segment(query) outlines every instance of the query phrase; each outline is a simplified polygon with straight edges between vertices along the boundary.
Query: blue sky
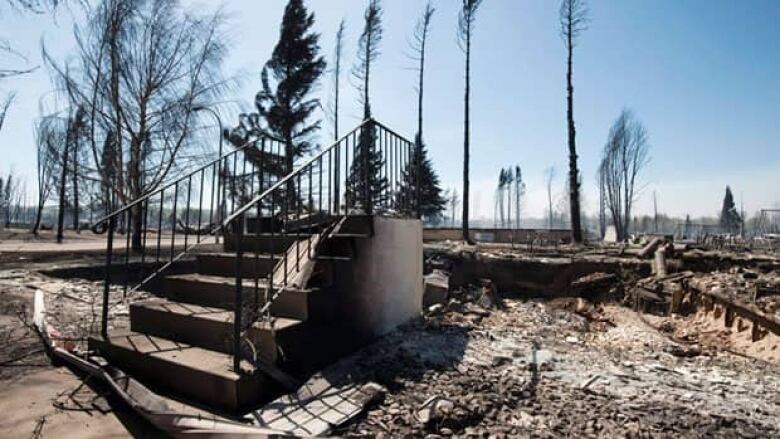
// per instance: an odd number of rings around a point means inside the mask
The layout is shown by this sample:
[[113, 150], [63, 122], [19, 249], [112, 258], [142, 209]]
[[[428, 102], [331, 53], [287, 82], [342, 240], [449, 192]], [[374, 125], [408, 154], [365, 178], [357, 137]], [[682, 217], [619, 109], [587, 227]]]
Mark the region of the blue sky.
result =
[[[652, 210], [651, 191], [657, 190], [660, 210], [675, 215], [714, 215], [719, 211], [725, 185], [731, 185], [739, 202], [742, 195], [747, 212], [780, 203], [780, 87], [777, 82], [780, 65], [780, 2], [772, 0], [742, 2], [713, 0], [601, 0], [590, 2], [592, 22], [575, 51], [575, 114], [586, 211], [593, 214], [597, 207], [595, 170], [609, 127], [623, 107], [630, 107], [646, 126], [650, 137], [652, 160], [643, 177], [644, 196], [637, 202], [640, 213]], [[541, 216], [544, 210], [543, 170], [550, 165], [557, 168], [556, 192], [563, 192], [566, 168], [565, 49], [558, 35], [558, 2], [549, 0], [485, 0], [477, 21], [473, 51], [472, 140], [472, 208], [480, 216], [492, 215], [492, 194], [500, 167], [519, 164], [525, 172], [528, 189], [525, 205], [526, 215]], [[437, 0], [429, 49], [426, 80], [425, 136], [432, 158], [445, 186], [461, 188], [463, 137], [463, 56], [455, 42], [458, 0]], [[221, 6], [229, 14], [228, 33], [232, 43], [224, 73], [242, 79], [242, 84], [229, 99], [237, 103], [222, 108], [223, 120], [231, 121], [239, 109], [248, 110], [259, 85], [258, 73], [276, 42], [284, 0], [230, 0], [223, 3], [187, 0], [182, 4], [205, 12]], [[372, 106], [377, 118], [412, 138], [415, 127], [416, 99], [407, 42], [425, 2], [421, 0], [385, 0], [385, 33], [381, 57], [374, 68]], [[37, 116], [41, 96], [52, 90], [44, 67], [32, 74], [0, 85], [5, 90], [16, 89], [17, 101], [0, 136], [0, 171], [12, 167], [34, 179], [33, 121]], [[5, 9], [0, 20], [0, 35], [11, 40], [19, 51], [28, 55], [31, 65], [40, 65], [40, 44], [43, 40], [56, 57], [64, 57], [73, 46], [71, 14], [63, 10], [55, 16], [21, 16]], [[308, 0], [307, 5], [315, 12], [324, 55], [331, 56], [335, 31], [342, 16], [347, 19], [347, 60], [352, 63], [365, 0]], [[342, 127], [356, 125], [361, 113], [353, 90], [347, 85], [344, 90]], [[328, 99], [330, 82], [324, 81], [319, 92], [324, 102]], [[330, 127], [326, 125], [321, 140], [330, 139]], [[51, 93], [42, 101], [50, 107]]]

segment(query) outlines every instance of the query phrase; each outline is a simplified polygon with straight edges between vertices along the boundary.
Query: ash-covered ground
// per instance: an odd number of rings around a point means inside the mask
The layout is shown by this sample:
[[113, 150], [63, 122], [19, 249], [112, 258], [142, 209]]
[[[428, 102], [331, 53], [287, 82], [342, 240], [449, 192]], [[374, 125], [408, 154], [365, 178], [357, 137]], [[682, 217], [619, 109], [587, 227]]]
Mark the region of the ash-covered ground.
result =
[[[47, 276], [38, 271], [54, 268], [57, 264], [28, 264], [28, 267], [0, 270], [0, 414], [0, 437], [19, 438], [55, 438], [158, 437], [161, 433], [124, 405], [101, 383], [52, 362], [45, 352], [43, 343], [32, 326], [33, 298], [36, 291], [42, 291], [47, 305], [47, 318], [65, 337], [78, 346], [86, 347], [86, 337], [99, 331], [99, 316], [102, 297], [102, 282], [79, 279], [64, 279]], [[110, 313], [112, 327], [122, 327], [128, 324], [127, 305], [120, 303], [122, 288], [112, 288]]]
[[355, 377], [378, 382], [388, 389], [383, 401], [337, 433], [347, 437], [727, 437], [777, 437], [780, 432], [780, 366], [735, 355], [710, 347], [675, 343], [632, 310], [618, 306], [595, 307], [580, 300], [557, 300], [546, 302], [506, 298], [501, 309], [485, 309], [461, 296], [418, 323], [402, 328], [356, 356]]
[[[502, 300], [473, 287], [451, 290], [446, 305], [433, 305], [419, 321], [396, 330], [348, 358], [355, 381], [375, 381], [386, 388], [383, 399], [334, 432], [343, 437], [776, 437], [780, 436], [780, 369], [777, 338], [771, 333], [759, 342], [749, 342], [749, 330], [740, 331], [738, 322], [731, 329], [704, 313], [664, 316], [640, 313], [619, 304], [598, 305], [579, 298], [539, 300], [507, 295]], [[0, 410], [0, 430], [11, 437], [97, 437], [131, 435], [143, 436], [158, 433], [120, 404], [112, 403], [105, 389], [77, 376], [66, 368], [53, 368], [30, 324], [33, 294], [37, 289], [45, 293], [50, 322], [77, 343], [98, 329], [102, 282], [49, 277], [39, 272], [51, 265], [0, 270]], [[769, 285], [777, 273], [776, 269], [754, 275], [754, 270], [728, 270], [698, 274], [694, 278], [730, 292], [752, 291], [754, 284]], [[111, 325], [127, 325], [127, 305], [119, 302], [122, 292], [118, 286], [112, 290]], [[776, 314], [774, 287], [765, 287], [765, 296], [752, 298], [764, 312]]]

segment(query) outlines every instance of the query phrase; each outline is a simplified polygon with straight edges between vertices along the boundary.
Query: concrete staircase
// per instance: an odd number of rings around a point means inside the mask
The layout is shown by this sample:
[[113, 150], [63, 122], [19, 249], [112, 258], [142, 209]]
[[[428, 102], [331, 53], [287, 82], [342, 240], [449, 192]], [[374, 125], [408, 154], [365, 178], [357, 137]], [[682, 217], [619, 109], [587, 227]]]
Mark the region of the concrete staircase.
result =
[[[114, 364], [152, 388], [166, 395], [189, 403], [223, 411], [234, 412], [253, 407], [279, 395], [281, 387], [243, 352], [240, 372], [233, 371], [233, 326], [236, 286], [237, 244], [234, 236], [226, 235], [222, 252], [196, 254], [196, 269], [193, 273], [169, 275], [162, 280], [157, 297], [130, 304], [130, 332], [90, 339], [90, 347], [105, 356]], [[315, 224], [303, 224], [282, 234], [251, 233], [251, 228], [241, 241], [242, 267], [242, 299], [244, 309], [257, 309], [266, 303], [265, 293], [270, 273], [276, 280], [281, 263], [280, 259], [319, 239], [318, 250], [311, 260], [311, 269], [295, 284], [290, 283], [270, 305], [271, 320], [257, 320], [245, 329], [243, 338], [253, 346], [261, 365], [272, 365], [285, 373], [300, 379], [333, 361], [354, 346], [333, 319], [339, 296], [334, 290], [349, 285], [352, 265], [356, 258], [356, 240], [371, 239], [373, 217], [357, 215], [338, 218], [321, 219]], [[332, 226], [326, 234], [319, 233], [327, 226]]]

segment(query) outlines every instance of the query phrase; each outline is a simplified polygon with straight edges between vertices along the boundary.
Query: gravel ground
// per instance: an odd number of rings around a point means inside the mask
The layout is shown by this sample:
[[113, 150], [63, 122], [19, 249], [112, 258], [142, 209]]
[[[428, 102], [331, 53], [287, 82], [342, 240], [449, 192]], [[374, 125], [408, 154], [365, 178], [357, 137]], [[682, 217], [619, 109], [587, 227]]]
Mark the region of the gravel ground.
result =
[[337, 432], [347, 437], [773, 437], [780, 435], [780, 367], [709, 349], [695, 349], [676, 344], [644, 322], [635, 312], [618, 306], [590, 309], [586, 318], [559, 304], [507, 299], [503, 309], [488, 311], [471, 303], [456, 300], [421, 323], [411, 325], [391, 334], [354, 357], [356, 378], [376, 381], [388, 389], [383, 402]]

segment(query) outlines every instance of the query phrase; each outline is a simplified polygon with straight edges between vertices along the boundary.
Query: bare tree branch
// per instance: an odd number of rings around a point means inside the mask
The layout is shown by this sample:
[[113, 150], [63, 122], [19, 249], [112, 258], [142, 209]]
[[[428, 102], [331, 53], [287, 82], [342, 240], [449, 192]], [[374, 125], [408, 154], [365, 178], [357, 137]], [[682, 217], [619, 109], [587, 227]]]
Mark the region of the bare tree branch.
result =
[[[98, 191], [106, 210], [110, 210], [114, 199], [126, 203], [154, 190], [166, 181], [200, 160], [193, 152], [200, 147], [206, 151], [198, 126], [199, 116], [195, 109], [210, 106], [234, 83], [221, 77], [221, 64], [227, 52], [223, 31], [224, 15], [220, 12], [204, 16], [189, 14], [174, 0], [104, 0], [91, 12], [89, 22], [75, 29], [76, 51], [75, 56], [63, 63], [56, 62], [43, 47], [43, 57], [54, 81], [67, 97], [72, 108], [82, 107], [86, 115], [83, 139], [89, 146], [89, 163], [79, 164], [79, 170], [94, 170], [90, 180], [100, 179], [104, 190]], [[141, 212], [133, 212], [134, 229], [140, 229]], [[141, 235], [134, 233], [132, 246], [141, 245], [136, 240]]]
[[634, 116], [630, 110], [624, 109], [610, 130], [607, 142], [602, 153], [602, 159], [599, 169], [604, 182], [605, 201], [617, 233], [618, 240], [624, 240], [628, 236], [633, 205], [641, 189], [637, 188], [637, 180], [640, 173], [649, 162], [649, 146], [647, 133], [645, 128]]
[[2, 131], [5, 119], [8, 113], [10, 107], [15, 99], [15, 93], [12, 92], [6, 95], [6, 96], [0, 104], [0, 131]]
[[571, 49], [576, 46], [576, 41], [580, 34], [589, 28], [590, 20], [590, 11], [585, 0], [563, 0], [561, 4], [559, 12], [560, 29], [561, 38], [563, 39], [567, 49]]

